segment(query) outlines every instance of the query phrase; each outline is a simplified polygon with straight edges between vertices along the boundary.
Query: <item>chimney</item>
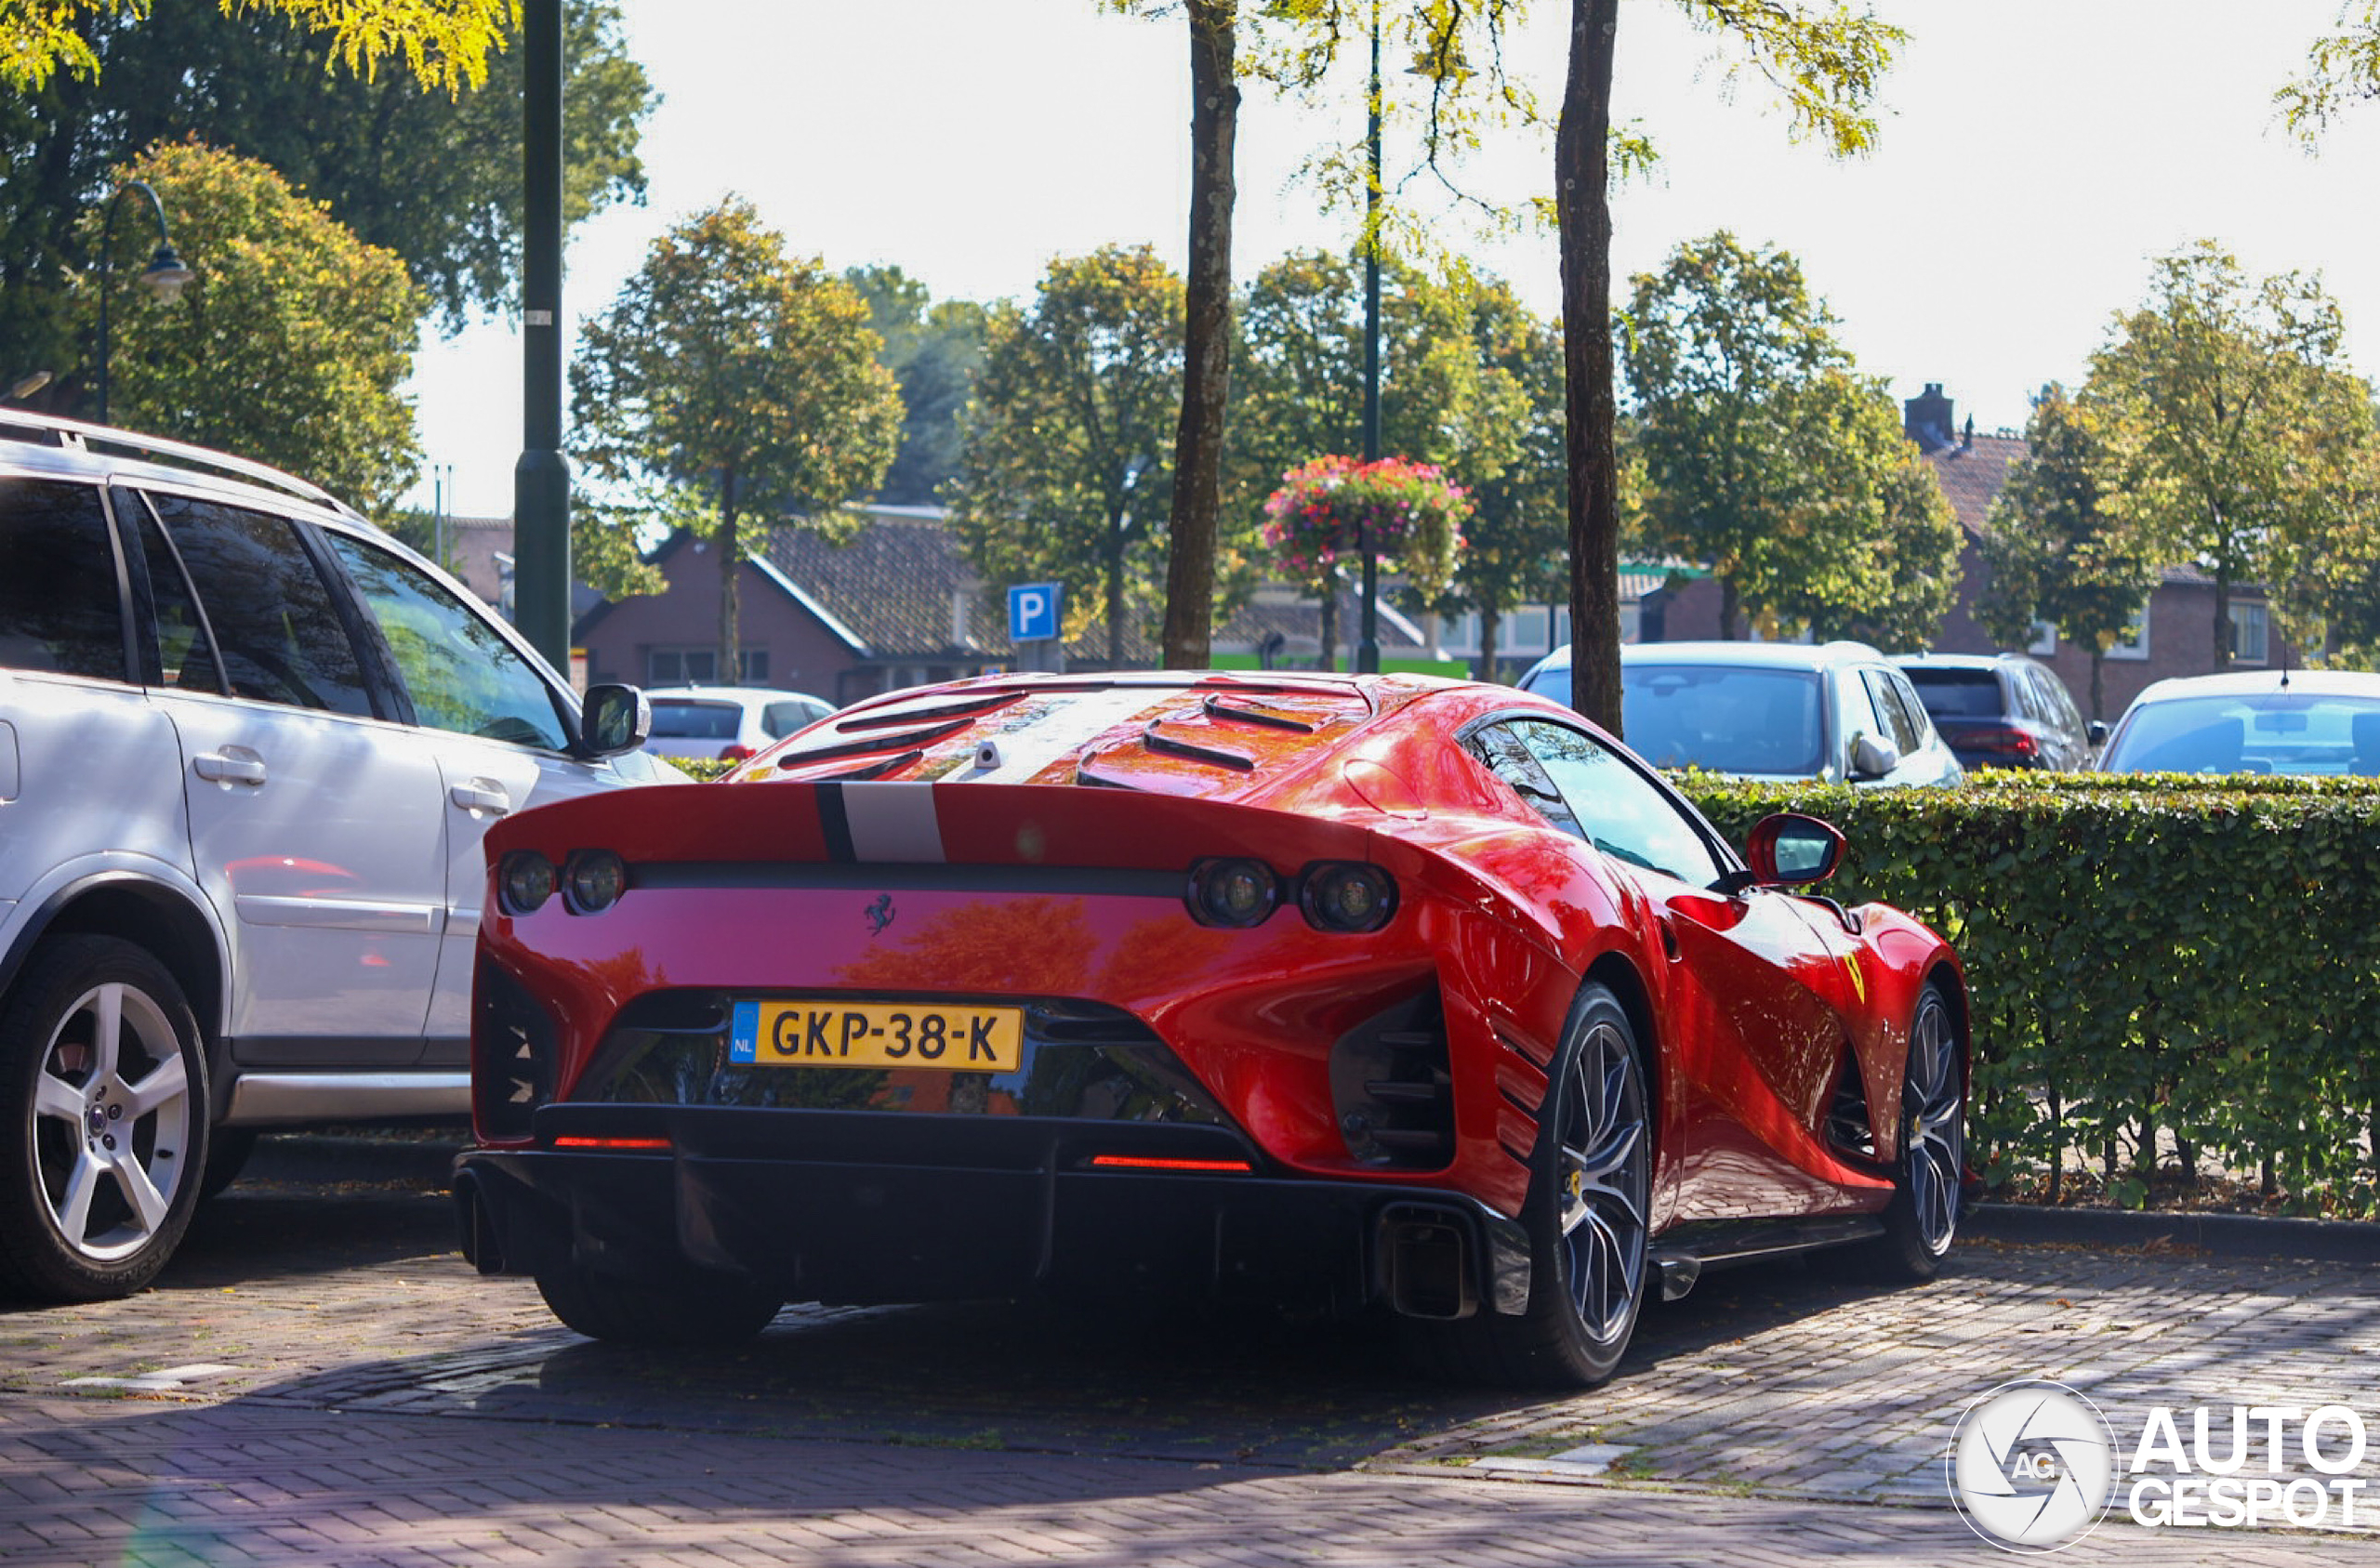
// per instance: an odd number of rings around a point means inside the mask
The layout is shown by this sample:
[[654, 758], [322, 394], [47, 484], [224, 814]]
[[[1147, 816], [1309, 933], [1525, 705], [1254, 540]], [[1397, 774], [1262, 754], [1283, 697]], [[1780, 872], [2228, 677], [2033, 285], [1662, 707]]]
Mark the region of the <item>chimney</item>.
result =
[[1939, 452], [1955, 444], [1953, 402], [1944, 395], [1941, 383], [1928, 383], [1919, 397], [1905, 400], [1905, 433], [1926, 453]]

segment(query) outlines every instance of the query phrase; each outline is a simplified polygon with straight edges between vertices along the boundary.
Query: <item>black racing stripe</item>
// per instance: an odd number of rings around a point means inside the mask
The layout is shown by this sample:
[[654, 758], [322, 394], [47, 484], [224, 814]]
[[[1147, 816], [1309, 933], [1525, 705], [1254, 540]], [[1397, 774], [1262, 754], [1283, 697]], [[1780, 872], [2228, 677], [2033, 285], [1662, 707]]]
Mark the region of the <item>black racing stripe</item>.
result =
[[828, 858], [837, 863], [853, 863], [857, 858], [840, 784], [829, 782], [816, 784], [819, 815]]

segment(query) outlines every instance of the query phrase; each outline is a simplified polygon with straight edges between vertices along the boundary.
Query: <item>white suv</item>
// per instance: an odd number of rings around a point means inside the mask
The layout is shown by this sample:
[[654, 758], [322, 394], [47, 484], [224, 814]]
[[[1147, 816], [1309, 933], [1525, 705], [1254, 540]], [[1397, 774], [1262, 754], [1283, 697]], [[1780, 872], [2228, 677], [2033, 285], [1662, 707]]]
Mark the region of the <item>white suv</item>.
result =
[[105, 428], [0, 409], [0, 1295], [92, 1300], [138, 1290], [165, 1264], [201, 1194], [230, 1179], [258, 1127], [466, 1113], [474, 942], [486, 878], [480, 838], [495, 818], [545, 799], [678, 776], [640, 753], [648, 712], [633, 688], [598, 687], [581, 703], [519, 636], [443, 574], [311, 484], [237, 458]]

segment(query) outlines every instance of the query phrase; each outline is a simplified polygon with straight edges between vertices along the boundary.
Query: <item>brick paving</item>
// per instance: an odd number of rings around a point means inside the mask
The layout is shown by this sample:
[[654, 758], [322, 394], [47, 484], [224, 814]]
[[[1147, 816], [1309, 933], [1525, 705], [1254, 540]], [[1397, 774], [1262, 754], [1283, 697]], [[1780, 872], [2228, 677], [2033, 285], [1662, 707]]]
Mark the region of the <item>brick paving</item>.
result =
[[[2054, 1376], [2092, 1394], [2128, 1443], [2150, 1404], [2348, 1403], [2380, 1430], [2380, 1271], [2369, 1265], [2245, 1262], [2166, 1251], [1965, 1245], [1933, 1285], [1888, 1292], [1837, 1280], [1820, 1259], [1709, 1276], [1692, 1297], [1650, 1313], [1620, 1377], [1594, 1393], [1553, 1401], [1419, 1383], [1399, 1369], [1387, 1334], [1233, 1322], [1141, 1324], [999, 1309], [791, 1310], [749, 1347], [647, 1358], [586, 1343], [556, 1326], [525, 1282], [477, 1280], [453, 1256], [444, 1203], [412, 1180], [244, 1184], [209, 1207], [158, 1290], [103, 1307], [0, 1311], [0, 1561], [16, 1563], [623, 1563], [1344, 1565], [2002, 1561], [1942, 1504], [1941, 1456], [1959, 1410], [2008, 1377]], [[2116, 1520], [2057, 1556], [2060, 1562], [2380, 1563], [2380, 1541], [2272, 1532], [2148, 1531]], [[1592, 1444], [1619, 1462], [1601, 1478], [1548, 1457]]]

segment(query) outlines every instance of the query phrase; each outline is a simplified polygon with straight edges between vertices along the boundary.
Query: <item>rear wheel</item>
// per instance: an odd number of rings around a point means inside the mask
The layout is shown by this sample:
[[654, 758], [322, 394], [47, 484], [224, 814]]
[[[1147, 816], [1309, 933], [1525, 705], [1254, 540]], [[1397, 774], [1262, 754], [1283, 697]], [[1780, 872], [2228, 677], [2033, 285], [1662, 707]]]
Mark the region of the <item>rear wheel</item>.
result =
[[48, 1301], [92, 1301], [130, 1295], [153, 1280], [179, 1242], [198, 1198], [206, 1137], [205, 1062], [194, 1018], [174, 977], [144, 949], [120, 939], [79, 933], [52, 940], [33, 955], [0, 1011], [0, 1287]]
[[741, 1341], [756, 1336], [774, 1318], [783, 1302], [757, 1287], [728, 1276], [687, 1272], [644, 1281], [594, 1273], [567, 1265], [535, 1274], [538, 1289], [554, 1315], [574, 1331], [596, 1339], [633, 1345], [685, 1346]]
[[1964, 1117], [1966, 1089], [1964, 1039], [1955, 1013], [1938, 984], [1927, 985], [1913, 1014], [1900, 1111], [1900, 1159], [1894, 1195], [1883, 1214], [1885, 1234], [1855, 1249], [1863, 1271], [1878, 1278], [1921, 1282], [1934, 1277], [1954, 1237], [1964, 1166]]
[[1440, 1368], [1475, 1379], [1527, 1387], [1582, 1388], [1608, 1379], [1627, 1348], [1643, 1304], [1648, 1272], [1648, 1227], [1652, 1153], [1649, 1099], [1642, 1057], [1625, 1009], [1606, 987], [1591, 983], [1579, 995], [1545, 1099], [1523, 1219], [1532, 1245], [1531, 1286], [1527, 1310], [1517, 1317], [1483, 1311], [1458, 1323], [1413, 1324], [1419, 1346]]

